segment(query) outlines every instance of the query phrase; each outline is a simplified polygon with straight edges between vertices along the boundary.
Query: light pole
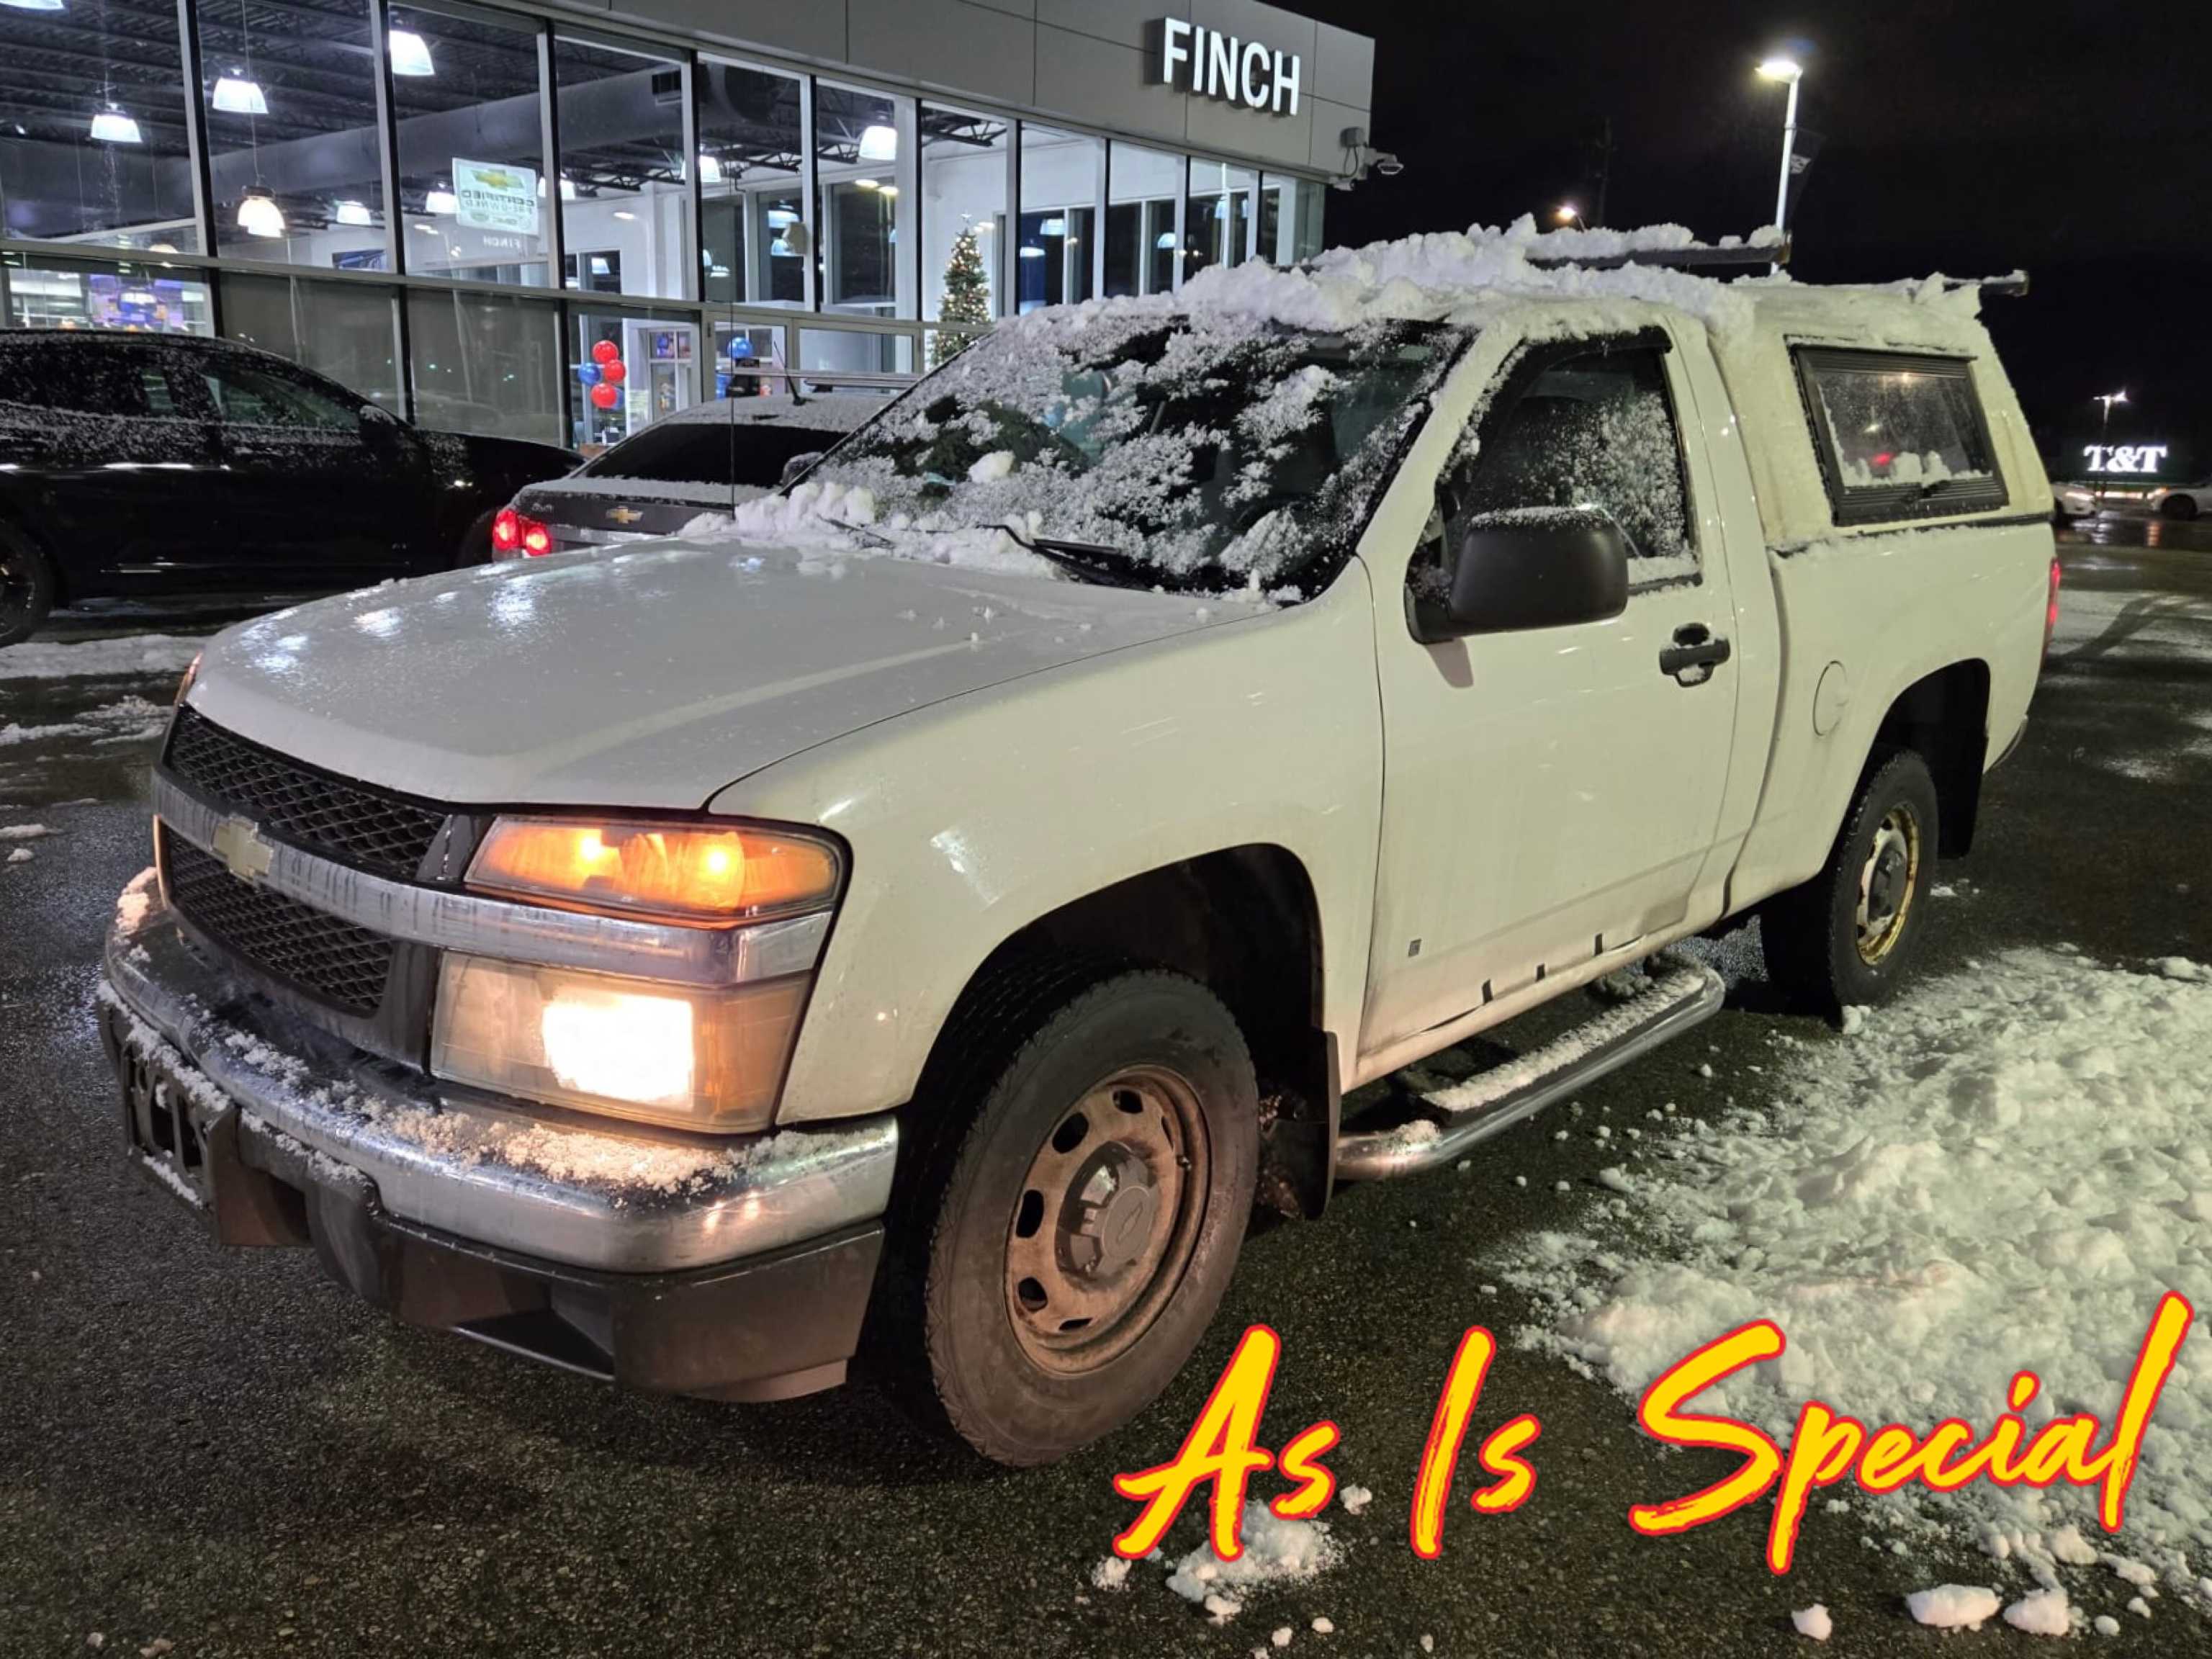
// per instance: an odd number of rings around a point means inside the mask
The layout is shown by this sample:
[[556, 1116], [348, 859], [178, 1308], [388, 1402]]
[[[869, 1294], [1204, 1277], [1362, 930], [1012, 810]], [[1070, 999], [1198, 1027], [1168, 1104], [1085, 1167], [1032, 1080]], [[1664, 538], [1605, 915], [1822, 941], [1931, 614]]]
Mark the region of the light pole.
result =
[[1571, 204], [1561, 204], [1556, 210], [1555, 217], [1561, 225], [1572, 224], [1576, 228], [1584, 230], [1588, 228], [1576, 208]]
[[2102, 416], [2096, 470], [2098, 476], [2095, 500], [2100, 509], [2105, 489], [2105, 481], [2109, 475], [2107, 459], [2109, 425], [2112, 409], [2115, 404], [2126, 404], [2128, 400], [2126, 392], [2123, 389], [2113, 393], [2099, 395], [2093, 399], [2102, 405]]
[[[1785, 234], [1792, 162], [1796, 134], [1800, 87], [1803, 72], [1802, 65], [1791, 58], [1778, 56], [1767, 58], [1757, 66], [1761, 77], [1787, 82], [1788, 91], [1775, 221], [1777, 230]], [[1779, 270], [1778, 259], [1772, 269]]]

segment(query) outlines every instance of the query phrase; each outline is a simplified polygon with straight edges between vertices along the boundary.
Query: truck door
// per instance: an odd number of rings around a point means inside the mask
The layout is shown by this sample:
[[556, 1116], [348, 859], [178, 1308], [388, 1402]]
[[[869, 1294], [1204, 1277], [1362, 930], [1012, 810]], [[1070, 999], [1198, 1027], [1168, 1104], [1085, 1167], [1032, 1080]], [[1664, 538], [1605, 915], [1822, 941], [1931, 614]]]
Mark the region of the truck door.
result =
[[1386, 743], [1383, 829], [1364, 1052], [1370, 1054], [1684, 921], [1697, 876], [1716, 840], [1734, 736], [1737, 679], [1723, 653], [1734, 625], [1729, 580], [1702, 468], [1685, 450], [1681, 413], [1694, 407], [1668, 331], [1658, 325], [1629, 335], [1527, 344], [1508, 356], [1493, 391], [1437, 482], [1435, 506], [1407, 580], [1444, 580], [1468, 528], [1495, 514], [1597, 506], [1618, 520], [1632, 543], [1631, 590], [1624, 615], [1608, 621], [1421, 645], [1386, 606], [1377, 606]]

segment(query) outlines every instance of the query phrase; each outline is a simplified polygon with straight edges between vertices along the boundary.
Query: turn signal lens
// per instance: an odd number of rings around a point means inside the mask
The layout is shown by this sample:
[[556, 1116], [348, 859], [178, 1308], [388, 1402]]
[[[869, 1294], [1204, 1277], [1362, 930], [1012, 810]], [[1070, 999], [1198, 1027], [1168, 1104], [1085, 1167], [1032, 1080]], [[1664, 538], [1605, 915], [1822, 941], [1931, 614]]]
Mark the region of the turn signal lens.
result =
[[503, 818], [496, 821], [472, 861], [468, 882], [477, 890], [510, 896], [554, 900], [593, 909], [702, 921], [727, 921], [822, 907], [836, 897], [841, 863], [833, 846], [798, 833], [757, 827], [657, 826]]
[[174, 705], [183, 705], [198, 676], [204, 653], [198, 653], [193, 656], [184, 672], [173, 698]]
[[437, 1077], [546, 1102], [703, 1131], [724, 1133], [760, 1129], [771, 1120], [809, 987], [804, 976], [711, 992], [447, 953], [441, 965], [430, 1067]]

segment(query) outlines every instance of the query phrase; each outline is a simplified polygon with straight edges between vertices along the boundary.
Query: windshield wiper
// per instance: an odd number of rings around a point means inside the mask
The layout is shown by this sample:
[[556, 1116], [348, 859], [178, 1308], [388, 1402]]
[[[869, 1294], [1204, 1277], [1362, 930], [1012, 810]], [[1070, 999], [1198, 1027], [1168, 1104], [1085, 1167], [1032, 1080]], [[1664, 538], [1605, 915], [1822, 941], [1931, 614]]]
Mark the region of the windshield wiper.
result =
[[996, 525], [975, 527], [1000, 530], [1023, 548], [1075, 574], [1103, 585], [1148, 591], [1157, 584], [1139, 574], [1130, 556], [1118, 549], [1106, 545], [1054, 538], [1033, 538], [1024, 534], [1011, 520]]

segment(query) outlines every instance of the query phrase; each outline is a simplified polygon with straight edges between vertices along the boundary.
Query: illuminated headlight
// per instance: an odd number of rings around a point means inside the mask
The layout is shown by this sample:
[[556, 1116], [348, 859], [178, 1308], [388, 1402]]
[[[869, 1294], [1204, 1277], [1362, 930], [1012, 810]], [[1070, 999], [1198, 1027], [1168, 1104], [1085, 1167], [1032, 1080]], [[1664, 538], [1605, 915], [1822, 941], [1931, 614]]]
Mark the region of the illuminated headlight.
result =
[[539, 1100], [708, 1132], [729, 1133], [764, 1127], [772, 1118], [810, 984], [806, 975], [712, 991], [448, 953], [442, 964], [434, 1029], [432, 1072], [441, 1078]]

